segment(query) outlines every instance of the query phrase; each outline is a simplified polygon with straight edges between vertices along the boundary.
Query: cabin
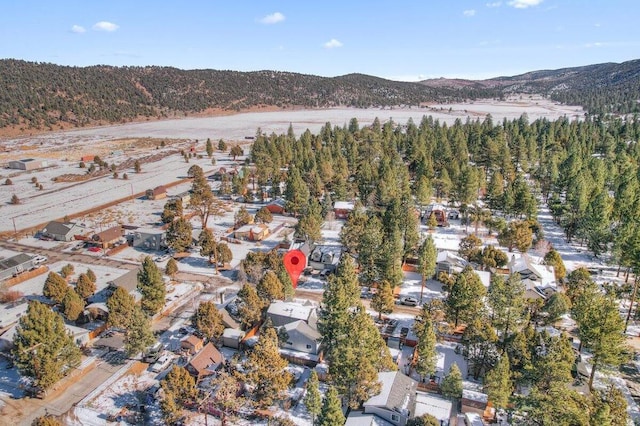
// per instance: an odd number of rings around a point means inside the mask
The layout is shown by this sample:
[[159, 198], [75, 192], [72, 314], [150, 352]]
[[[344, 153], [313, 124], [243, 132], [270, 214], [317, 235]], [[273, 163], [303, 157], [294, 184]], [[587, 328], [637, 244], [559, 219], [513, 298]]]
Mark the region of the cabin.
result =
[[107, 249], [115, 246], [118, 242], [124, 235], [123, 228], [118, 225], [95, 234], [91, 238], [91, 242], [95, 245], [99, 246], [104, 249]]
[[267, 318], [269, 318], [274, 326], [278, 328], [297, 321], [302, 320], [308, 325], [317, 330], [317, 316], [316, 307], [310, 303], [301, 304], [296, 302], [275, 301], [272, 302], [267, 311]]
[[435, 274], [436, 278], [442, 271], [448, 274], [459, 273], [467, 266], [468, 262], [463, 258], [457, 255], [450, 251], [444, 250], [438, 252], [436, 262], [436, 270]]
[[167, 197], [167, 191], [166, 187], [161, 185], [162, 186], [154, 187], [156, 188], [146, 190], [145, 194], [147, 199], [152, 200], [157, 200], [162, 199]]
[[265, 239], [269, 234], [269, 229], [267, 225], [263, 224], [250, 224], [242, 226], [234, 231], [233, 236], [235, 239], [247, 241], [261, 241]]
[[186, 367], [190, 374], [195, 377], [197, 381], [208, 376], [213, 375], [224, 362], [224, 357], [220, 351], [210, 342], [201, 349], [188, 363]]
[[432, 204], [427, 206], [423, 214], [422, 219], [425, 224], [428, 224], [429, 216], [433, 213], [437, 221], [437, 227], [448, 227], [449, 225], [447, 217], [447, 210], [443, 205], [439, 204]]

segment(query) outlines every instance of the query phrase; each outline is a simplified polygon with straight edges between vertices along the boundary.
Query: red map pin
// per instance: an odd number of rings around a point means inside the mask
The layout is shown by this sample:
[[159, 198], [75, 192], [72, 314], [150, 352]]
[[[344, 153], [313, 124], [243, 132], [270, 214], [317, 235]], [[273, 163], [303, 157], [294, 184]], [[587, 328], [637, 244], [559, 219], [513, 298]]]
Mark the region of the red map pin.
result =
[[298, 280], [302, 272], [306, 266], [306, 256], [301, 250], [295, 249], [289, 251], [284, 255], [283, 260], [284, 265], [289, 275], [292, 282], [293, 287], [296, 288], [297, 286]]

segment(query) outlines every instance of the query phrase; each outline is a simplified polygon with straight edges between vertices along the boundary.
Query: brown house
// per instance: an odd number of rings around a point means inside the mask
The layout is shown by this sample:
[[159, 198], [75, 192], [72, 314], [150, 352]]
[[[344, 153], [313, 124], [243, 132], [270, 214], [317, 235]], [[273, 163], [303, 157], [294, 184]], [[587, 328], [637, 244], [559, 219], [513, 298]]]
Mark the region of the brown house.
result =
[[157, 200], [162, 199], [167, 197], [167, 191], [166, 187], [161, 185], [153, 189], [148, 189], [145, 194], [146, 194], [147, 199], [153, 200]]
[[224, 358], [221, 352], [210, 342], [201, 349], [190, 361], [185, 368], [198, 380], [213, 374], [221, 366], [224, 361]]
[[95, 154], [92, 154], [88, 155], [84, 155], [81, 157], [81, 161], [84, 162], [93, 162], [95, 158]]
[[94, 234], [91, 238], [91, 241], [105, 249], [109, 248], [114, 246], [119, 239], [123, 237], [123, 229], [120, 225], [107, 229], [99, 233]]
[[181, 348], [187, 350], [190, 355], [194, 355], [199, 352], [203, 348], [204, 344], [203, 340], [194, 335], [189, 335], [182, 339], [180, 344]]

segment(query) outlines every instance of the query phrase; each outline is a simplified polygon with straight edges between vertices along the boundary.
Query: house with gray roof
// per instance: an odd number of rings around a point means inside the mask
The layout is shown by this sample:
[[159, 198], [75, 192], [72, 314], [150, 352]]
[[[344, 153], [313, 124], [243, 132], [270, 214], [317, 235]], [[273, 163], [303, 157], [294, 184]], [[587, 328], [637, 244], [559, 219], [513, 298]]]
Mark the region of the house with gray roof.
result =
[[27, 271], [35, 267], [34, 257], [25, 253], [21, 253], [13, 256], [4, 258], [0, 257], [0, 281], [10, 278], [25, 271]]
[[134, 295], [138, 301], [141, 297], [140, 293], [137, 291], [138, 281], [138, 272], [142, 269], [139, 267], [131, 270], [107, 283], [108, 285], [108, 292], [112, 294], [116, 288], [120, 287], [126, 290], [130, 294]]
[[66, 241], [66, 242], [74, 240], [74, 236], [83, 234], [86, 230], [85, 228], [75, 223], [71, 222], [65, 222], [51, 221], [41, 230], [41, 234], [45, 237], [50, 238], [56, 241]]
[[286, 331], [288, 338], [286, 342], [281, 346], [285, 349], [293, 350], [314, 355], [318, 355], [320, 348], [320, 343], [321, 335], [316, 329], [311, 327], [305, 322], [301, 320], [289, 323], [284, 326], [284, 330]]
[[316, 307], [312, 304], [303, 304], [295, 302], [276, 301], [272, 302], [267, 311], [267, 318], [271, 319], [273, 325], [278, 328], [287, 324], [301, 320], [303, 321], [313, 328], [317, 328], [317, 316]]
[[378, 374], [378, 379], [381, 384], [381, 390], [379, 394], [373, 396], [363, 403], [364, 414], [373, 414], [391, 423], [396, 426], [403, 426], [407, 424], [408, 419], [414, 416], [416, 401], [417, 382], [413, 379], [400, 372], [382, 372]]

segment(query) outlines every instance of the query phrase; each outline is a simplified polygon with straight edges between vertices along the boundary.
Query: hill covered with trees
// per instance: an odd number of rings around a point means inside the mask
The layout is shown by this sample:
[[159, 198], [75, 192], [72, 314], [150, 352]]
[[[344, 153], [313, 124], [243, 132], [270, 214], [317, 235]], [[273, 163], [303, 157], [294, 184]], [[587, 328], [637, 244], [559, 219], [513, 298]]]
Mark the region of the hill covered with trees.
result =
[[417, 83], [397, 82], [359, 74], [353, 74], [332, 78], [286, 72], [268, 71], [246, 72], [210, 70], [184, 70], [168, 67], [119, 67], [105, 66], [73, 67], [13, 60], [0, 60], [0, 128], [11, 127], [24, 130], [33, 129], [53, 130], [57, 126], [81, 126], [93, 124], [125, 122], [148, 117], [160, 118], [207, 111], [212, 109], [238, 111], [260, 106], [317, 108], [339, 106], [367, 107], [397, 105], [416, 105], [430, 101], [454, 101], [474, 96], [466, 91], [431, 88]]
[[591, 114], [622, 113], [640, 113], [640, 59], [619, 63], [607, 63], [562, 69], [534, 71], [512, 77], [501, 77], [477, 81], [457, 79], [432, 79], [421, 82], [429, 87], [441, 89], [461, 90], [467, 93], [471, 91], [489, 92], [493, 98], [516, 93], [529, 93], [542, 94], [562, 103], [582, 106]]

